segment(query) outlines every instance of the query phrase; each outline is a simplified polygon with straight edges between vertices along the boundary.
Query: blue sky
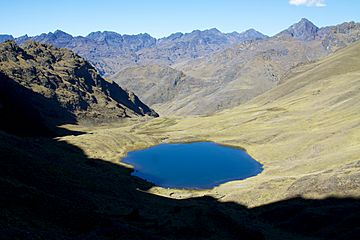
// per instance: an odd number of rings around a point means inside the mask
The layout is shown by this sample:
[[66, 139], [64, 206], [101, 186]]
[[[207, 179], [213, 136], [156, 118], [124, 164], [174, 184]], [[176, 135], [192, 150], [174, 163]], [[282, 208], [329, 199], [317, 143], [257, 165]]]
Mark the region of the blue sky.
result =
[[360, 22], [360, 0], [219, 0], [81, 0], [0, 0], [1, 13], [0, 18], [0, 33], [12, 34], [17, 37], [24, 34], [35, 35], [60, 29], [73, 35], [86, 35], [91, 32], [108, 30], [118, 32], [122, 34], [134, 34], [146, 32], [155, 37], [163, 37], [175, 32], [190, 32], [195, 29], [207, 29], [215, 27], [224, 32], [243, 31], [250, 28], [254, 28], [268, 35], [273, 35], [298, 21], [303, 17], [307, 18], [319, 26], [333, 25], [347, 21], [353, 21]]

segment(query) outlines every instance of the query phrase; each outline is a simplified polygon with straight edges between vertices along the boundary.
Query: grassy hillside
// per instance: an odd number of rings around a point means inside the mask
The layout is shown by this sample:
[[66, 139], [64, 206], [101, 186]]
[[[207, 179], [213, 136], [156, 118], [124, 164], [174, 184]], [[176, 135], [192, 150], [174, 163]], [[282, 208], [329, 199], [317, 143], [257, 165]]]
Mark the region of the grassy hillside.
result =
[[180, 135], [186, 136], [189, 131], [189, 136], [195, 136], [228, 144], [241, 146], [246, 148], [250, 154], [264, 164], [265, 168], [264, 172], [258, 176], [239, 183], [226, 184], [218, 189], [225, 195], [224, 200], [239, 200], [251, 205], [255, 205], [297, 195], [312, 197], [321, 197], [335, 194], [360, 196], [359, 172], [360, 140], [360, 107], [357, 103], [360, 99], [360, 42], [350, 47], [338, 52], [332, 56], [310, 65], [298, 68], [296, 74], [284, 83], [244, 105], [206, 118], [189, 118], [179, 121], [177, 125], [169, 128], [171, 136]]
[[[115, 161], [129, 150], [145, 147], [163, 141], [169, 142], [201, 140], [209, 140], [225, 144], [243, 147], [256, 159], [264, 164], [265, 171], [257, 176], [243, 181], [225, 184], [209, 192], [214, 196], [219, 197], [224, 201], [234, 201], [243, 203], [249, 206], [254, 206], [298, 195], [309, 197], [321, 197], [334, 195], [347, 196], [360, 196], [358, 179], [359, 175], [360, 137], [360, 111], [359, 102], [360, 72], [358, 67], [360, 63], [360, 42], [316, 63], [297, 68], [294, 76], [275, 88], [244, 105], [208, 117], [162, 118], [146, 122], [132, 123], [127, 126], [107, 126], [90, 130], [92, 134], [87, 134], [76, 137], [65, 137], [64, 139], [80, 147], [89, 155], [111, 161]], [[181, 197], [203, 194], [198, 192], [167, 191], [162, 189], [152, 188], [153, 192]], [[122, 141], [125, 137], [129, 140], [125, 145]]]
[[[316, 63], [298, 68], [291, 78], [272, 90], [254, 99], [245, 105], [207, 117], [140, 119], [128, 119], [120, 123], [93, 126], [63, 125], [70, 132], [65, 136], [54, 138], [32, 137], [23, 138], [0, 131], [0, 184], [2, 191], [0, 195], [0, 239], [237, 239], [358, 239], [360, 235], [359, 225], [360, 201], [353, 197], [360, 197], [360, 127], [359, 91], [360, 85], [360, 42], [352, 46]], [[208, 191], [189, 191], [159, 188], [131, 176], [129, 167], [118, 162], [128, 151], [146, 147], [162, 142], [191, 141], [195, 140], [210, 140], [225, 144], [243, 147], [256, 159], [264, 164], [264, 171], [257, 176], [241, 181], [230, 182]], [[0, 98], [0, 108], [8, 102]], [[11, 124], [11, 118], [2, 124]], [[313, 200], [303, 198], [321, 198]]]

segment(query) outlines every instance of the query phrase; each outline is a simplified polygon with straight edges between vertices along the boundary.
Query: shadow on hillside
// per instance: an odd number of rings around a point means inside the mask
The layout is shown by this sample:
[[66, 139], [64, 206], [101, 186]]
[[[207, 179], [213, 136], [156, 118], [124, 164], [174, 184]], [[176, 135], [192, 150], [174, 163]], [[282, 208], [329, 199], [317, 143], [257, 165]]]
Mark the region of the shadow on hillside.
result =
[[[0, 179], [0, 186], [2, 190], [0, 197], [0, 207], [1, 211], [0, 224], [0, 239], [63, 239], [82, 238], [89, 239], [178, 239], [199, 238], [232, 239], [239, 235], [253, 239], [261, 239], [262, 235], [246, 227], [244, 223], [227, 215], [224, 211], [228, 211], [227, 207], [221, 208], [221, 204], [211, 198], [205, 198], [179, 201], [156, 196], [136, 190], [140, 187], [145, 188], [149, 185], [142, 180], [131, 177], [129, 169], [96, 159], [88, 159], [80, 149], [66, 143], [44, 138], [29, 138], [21, 139], [0, 132], [0, 154], [1, 158]], [[237, 205], [233, 210], [245, 213], [246, 209]]]
[[0, 130], [20, 136], [45, 136], [50, 137], [66, 135], [70, 134], [75, 135], [81, 134], [81, 132], [72, 132], [68, 130], [61, 129], [56, 127], [57, 125], [66, 124], [76, 124], [77, 122], [75, 116], [60, 105], [56, 98], [50, 99], [23, 86], [4, 74], [0, 72]]
[[[295, 198], [251, 209], [235, 203], [222, 203], [210, 197], [205, 197], [181, 200], [170, 199], [146, 193], [137, 189], [147, 189], [151, 186], [140, 179], [131, 177], [129, 169], [97, 159], [89, 159], [81, 149], [62, 141], [58, 141], [50, 137], [31, 137], [21, 138], [11, 134], [20, 132], [13, 126], [2, 126], [8, 133], [0, 131], [0, 239], [265, 239], [302, 239], [310, 237], [321, 239], [360, 239], [360, 201], [356, 199], [338, 199], [310, 200]], [[43, 107], [34, 109], [38, 111], [34, 116], [31, 106], [13, 104], [11, 96], [5, 98], [1, 95], [3, 113], [10, 113], [5, 121], [1, 120], [1, 124], [21, 124], [26, 122], [29, 113], [32, 121], [30, 125], [20, 126], [22, 131], [29, 131], [27, 135], [32, 136], [44, 126]], [[67, 116], [70, 124], [74, 119], [52, 101], [51, 108], [56, 109]], [[16, 96], [35, 97], [23, 89]], [[40, 107], [46, 99], [35, 96], [36, 100]], [[21, 111], [13, 113], [9, 106], [20, 107]], [[49, 122], [45, 122], [48, 129], [56, 129]], [[12, 117], [22, 117], [19, 119], [12, 119]]]
[[0, 196], [0, 239], [159, 239], [261, 239], [265, 238], [274, 239], [304, 238], [308, 237], [338, 239], [360, 239], [360, 200], [347, 198], [343, 199], [332, 198], [321, 200], [310, 200], [295, 198], [251, 209], [235, 203], [221, 203], [210, 197], [205, 197], [182, 200], [176, 200], [162, 197], [136, 190], [140, 187], [149, 187], [146, 182], [130, 176], [130, 169], [96, 159], [88, 159], [80, 149], [66, 143], [44, 138], [22, 139], [0, 132], [0, 154], [1, 158], [0, 185], [2, 192]]

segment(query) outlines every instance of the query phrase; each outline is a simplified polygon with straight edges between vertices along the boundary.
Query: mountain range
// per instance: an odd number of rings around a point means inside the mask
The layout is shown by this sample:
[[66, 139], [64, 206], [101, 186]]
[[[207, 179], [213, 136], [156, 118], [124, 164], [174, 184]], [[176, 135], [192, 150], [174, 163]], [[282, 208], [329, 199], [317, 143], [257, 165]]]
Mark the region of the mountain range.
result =
[[[80, 36], [74, 37], [64, 32], [58, 30], [53, 33], [43, 34], [32, 37], [25, 36], [14, 39], [20, 46], [29, 40], [51, 44], [57, 47], [70, 49], [90, 62], [99, 72], [123, 87], [133, 92], [162, 115], [188, 115], [209, 114], [244, 103], [277, 85], [290, 74], [294, 67], [312, 62], [330, 54], [360, 39], [360, 23], [348, 22], [333, 26], [319, 28], [310, 21], [304, 18], [297, 23], [271, 37], [267, 36], [252, 29], [239, 33], [223, 33], [215, 28], [203, 31], [195, 30], [190, 33], [175, 33], [165, 38], [155, 39], [148, 34], [124, 35], [108, 31], [91, 33], [84, 37]], [[12, 35], [2, 35], [2, 39], [12, 39]]]
[[[193, 80], [187, 84], [190, 88], [186, 93], [180, 92], [166, 102], [160, 102], [156, 95], [149, 97], [145, 96], [144, 100], [153, 107], [162, 115], [176, 115], [209, 114], [241, 104], [276, 86], [291, 73], [291, 69], [299, 65], [306, 64], [331, 54], [344, 47], [360, 39], [360, 24], [351, 22], [329, 27], [319, 28], [308, 20], [302, 19], [301, 21], [291, 26], [287, 29], [272, 37], [256, 41], [246, 42], [233, 45], [221, 51], [217, 51], [206, 57], [201, 57], [180, 62], [169, 66], [183, 74], [183, 79], [192, 78]], [[135, 66], [121, 71], [110, 78], [124, 87], [133, 91], [141, 96], [142, 92], [150, 86], [155, 89], [169, 88], [168, 92], [176, 92], [179, 87], [170, 85], [172, 78], [165, 82], [153, 78], [154, 70], [143, 71], [144, 67]], [[139, 78], [146, 80], [137, 82]], [[152, 68], [149, 64], [146, 68]]]
[[[73, 37], [73, 36], [60, 30], [54, 32], [44, 33], [40, 35], [32, 37], [25, 35], [15, 39], [18, 45], [30, 40], [38, 42], [47, 43], [62, 48], [67, 48], [84, 57], [97, 68], [102, 75], [108, 75], [113, 74], [126, 67], [155, 61], [162, 64], [172, 64], [188, 58], [195, 58], [203, 56], [225, 48], [233, 44], [249, 41], [268, 38], [267, 37], [253, 29], [240, 33], [235, 32], [229, 33], [223, 33], [215, 28], [203, 31], [195, 30], [190, 33], [175, 33], [161, 39], [157, 39], [146, 33], [135, 35], [122, 35], [118, 33], [109, 31], [97, 32], [93, 32], [84, 37], [80, 36]], [[11, 35], [0, 35], [0, 42], [6, 40], [14, 39]]]

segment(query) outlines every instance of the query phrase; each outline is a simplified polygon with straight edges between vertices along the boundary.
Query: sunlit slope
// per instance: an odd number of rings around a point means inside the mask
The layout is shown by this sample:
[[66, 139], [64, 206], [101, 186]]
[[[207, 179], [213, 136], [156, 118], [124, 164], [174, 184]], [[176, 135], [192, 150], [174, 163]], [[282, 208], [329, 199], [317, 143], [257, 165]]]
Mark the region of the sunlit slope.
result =
[[89, 134], [61, 138], [81, 148], [88, 156], [116, 162], [129, 151], [150, 146], [162, 142], [177, 142], [207, 140], [246, 148], [249, 154], [264, 165], [264, 172], [246, 180], [227, 183], [212, 190], [199, 192], [154, 188], [150, 191], [172, 197], [181, 198], [209, 194], [224, 201], [237, 201], [252, 207], [298, 195], [315, 198], [333, 195], [340, 196], [360, 196], [360, 78], [360, 42], [340, 51], [327, 58], [312, 64], [294, 70], [292, 77], [270, 91], [252, 100], [246, 104], [208, 117], [160, 118], [148, 121], [130, 122], [126, 127], [115, 124], [88, 129], [77, 129]]
[[171, 127], [170, 138], [192, 136], [245, 147], [252, 156], [264, 164], [265, 168], [263, 173], [253, 178], [244, 181], [227, 184], [217, 189], [228, 200], [237, 200], [245, 202], [251, 205], [255, 205], [298, 194], [315, 197], [334, 194], [339, 195], [360, 195], [360, 129], [360, 42], [314, 64], [296, 69], [297, 73], [281, 85], [243, 105], [206, 118], [189, 118], [179, 121], [177, 125]]
[[231, 48], [215, 53], [208, 57], [191, 60], [173, 66], [185, 74], [212, 84], [202, 87], [203, 91], [192, 94], [185, 98], [176, 98], [169, 102], [156, 106], [162, 116], [166, 115], [168, 116], [177, 115], [185, 116], [197, 114], [211, 114], [223, 110], [235, 107], [246, 102], [278, 85], [278, 83], [287, 78], [289, 71], [296, 66], [306, 64], [318, 60], [335, 52], [336, 50], [344, 48], [359, 40], [360, 34], [360, 24], [350, 23], [345, 23], [335, 26], [318, 29], [315, 25], [306, 19], [302, 19], [301, 21], [291, 26], [287, 29], [273, 37], [262, 41], [258, 41], [236, 45]]

